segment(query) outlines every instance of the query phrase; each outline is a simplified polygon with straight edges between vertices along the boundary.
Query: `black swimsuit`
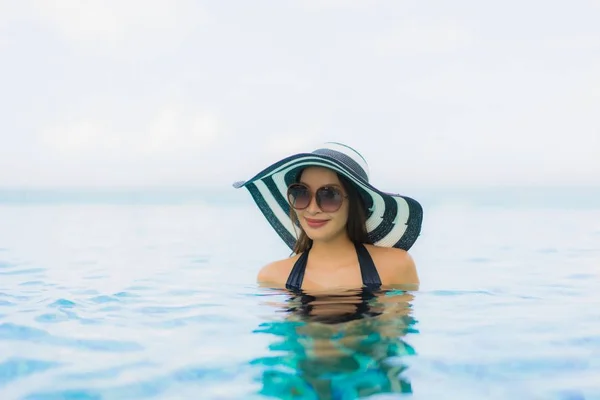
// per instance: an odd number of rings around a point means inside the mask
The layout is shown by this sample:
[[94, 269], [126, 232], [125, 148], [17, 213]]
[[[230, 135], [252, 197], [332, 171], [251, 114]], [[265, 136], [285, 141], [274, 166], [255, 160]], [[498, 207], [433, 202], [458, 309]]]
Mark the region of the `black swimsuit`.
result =
[[[380, 288], [381, 282], [379, 275], [372, 259], [367, 249], [361, 244], [355, 244], [357, 254], [363, 283], [364, 287], [371, 290], [376, 290]], [[307, 250], [300, 256], [294, 265], [286, 283], [286, 288], [290, 290], [301, 291], [302, 284], [307, 263], [309, 251]]]
[[[305, 293], [301, 289], [308, 258], [309, 251], [304, 252], [295, 263], [286, 283], [286, 288], [296, 294], [288, 300], [290, 307], [286, 311], [297, 315], [305, 320], [316, 321], [323, 323], [333, 324], [380, 315], [382, 312], [371, 310], [370, 301], [375, 298], [375, 292], [380, 289], [381, 283], [379, 275], [372, 259], [367, 249], [361, 244], [355, 244], [357, 254], [363, 282], [363, 286], [358, 294], [359, 296], [355, 303], [356, 308], [354, 312], [345, 312], [337, 314], [313, 315], [313, 302], [319, 298]], [[334, 302], [336, 301], [328, 298], [327, 302]]]

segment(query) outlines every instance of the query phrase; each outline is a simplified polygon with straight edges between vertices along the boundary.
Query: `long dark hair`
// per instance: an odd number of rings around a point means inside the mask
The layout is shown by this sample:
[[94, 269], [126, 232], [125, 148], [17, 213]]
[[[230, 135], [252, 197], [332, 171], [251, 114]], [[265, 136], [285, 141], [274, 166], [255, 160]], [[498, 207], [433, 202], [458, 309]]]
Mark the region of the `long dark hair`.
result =
[[[360, 244], [365, 243], [371, 244], [366, 227], [366, 208], [363, 200], [354, 184], [349, 181], [348, 179], [336, 172], [337, 175], [347, 195], [347, 200], [349, 201], [348, 218], [346, 226], [346, 230], [349, 238], [352, 242]], [[300, 229], [300, 233], [295, 244], [293, 251], [296, 255], [306, 251], [311, 248], [313, 242], [304, 231], [300, 225], [295, 211], [292, 207], [290, 210], [290, 216], [294, 225]], [[297, 181], [299, 181], [302, 171], [299, 171]]]

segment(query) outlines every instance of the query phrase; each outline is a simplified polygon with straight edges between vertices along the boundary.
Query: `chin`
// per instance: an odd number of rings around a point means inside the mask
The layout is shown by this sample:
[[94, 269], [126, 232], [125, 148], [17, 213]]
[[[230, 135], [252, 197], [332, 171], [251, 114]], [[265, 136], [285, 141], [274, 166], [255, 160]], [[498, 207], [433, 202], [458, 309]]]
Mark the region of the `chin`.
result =
[[314, 234], [311, 232], [307, 232], [305, 231], [307, 235], [311, 240], [315, 241], [319, 241], [324, 242], [322, 241], [327, 241], [333, 237], [333, 235]]
[[309, 227], [303, 226], [304, 231], [309, 238], [314, 241], [320, 241], [325, 242], [330, 240], [334, 238], [339, 234], [337, 231], [330, 229], [325, 230], [321, 229], [316, 229]]

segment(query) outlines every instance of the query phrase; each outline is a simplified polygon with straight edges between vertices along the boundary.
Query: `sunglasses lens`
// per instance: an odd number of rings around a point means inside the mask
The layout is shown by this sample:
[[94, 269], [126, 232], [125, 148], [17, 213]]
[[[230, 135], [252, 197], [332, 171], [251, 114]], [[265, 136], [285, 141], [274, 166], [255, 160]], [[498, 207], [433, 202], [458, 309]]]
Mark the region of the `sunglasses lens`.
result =
[[291, 185], [288, 190], [288, 200], [292, 207], [298, 209], [302, 209], [306, 208], [310, 204], [311, 196], [309, 189], [301, 185]]
[[338, 210], [341, 206], [343, 201], [343, 197], [339, 190], [329, 187], [322, 187], [317, 192], [317, 202], [322, 211], [327, 212], [334, 212]]

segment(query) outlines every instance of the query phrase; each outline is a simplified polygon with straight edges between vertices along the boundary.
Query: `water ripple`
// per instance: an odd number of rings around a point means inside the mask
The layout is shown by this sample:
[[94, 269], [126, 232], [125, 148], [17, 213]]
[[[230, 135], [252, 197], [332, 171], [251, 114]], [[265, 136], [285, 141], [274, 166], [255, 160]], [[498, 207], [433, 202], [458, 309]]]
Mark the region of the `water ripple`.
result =
[[104, 304], [109, 303], [120, 302], [120, 300], [119, 299], [112, 296], [102, 295], [98, 296], [96, 296], [89, 299], [91, 301], [98, 304]]
[[149, 306], [141, 307], [134, 310], [138, 312], [144, 314], [169, 314], [177, 312], [192, 310], [201, 307], [205, 307], [205, 304], [194, 304], [196, 305], [176, 306]]
[[35, 281], [27, 281], [19, 283], [19, 286], [35, 286], [39, 285], [46, 286], [49, 284], [42, 281], [37, 280]]
[[127, 352], [143, 350], [143, 346], [137, 343], [128, 341], [87, 339], [74, 339], [55, 336], [43, 330], [11, 323], [2, 323], [0, 326], [0, 340], [8, 340], [32, 342], [40, 343], [49, 345], [73, 347], [87, 350], [105, 352]]
[[68, 314], [69, 313], [57, 313], [53, 314], [47, 313], [49, 314], [42, 314], [35, 317], [35, 321], [42, 323], [54, 323], [63, 322], [71, 320], [78, 319], [76, 315], [72, 313]]
[[[146, 324], [157, 328], [168, 328], [168, 329], [190, 325], [196, 324], [205, 326], [210, 323], [214, 324], [217, 326], [230, 322], [231, 320], [224, 316], [215, 314], [211, 315], [201, 314], [203, 315], [197, 315], [185, 317], [163, 320], [159, 322], [150, 323]], [[216, 330], [218, 331], [218, 327]]]
[[125, 291], [120, 292], [116, 293], [113, 295], [118, 298], [139, 298], [140, 296], [134, 293]]
[[97, 391], [93, 390], [64, 390], [66, 391], [44, 392], [39, 392], [30, 394], [24, 397], [23, 400], [102, 400], [103, 396]]
[[156, 367], [156, 364], [148, 362], [135, 362], [133, 363], [127, 363], [106, 368], [83, 372], [66, 373], [61, 375], [61, 380], [79, 380], [83, 381], [101, 379], [111, 379], [118, 378], [124, 371], [135, 370], [150, 367]]
[[31, 299], [31, 296], [13, 295], [1, 292], [0, 293], [0, 297], [3, 297], [12, 299], [19, 302], [23, 302], [27, 301]]
[[0, 275], [8, 276], [11, 275], [21, 275], [32, 274], [36, 273], [43, 272], [46, 270], [42, 268], [30, 268], [28, 269], [17, 270], [6, 272], [0, 272]]
[[72, 308], [76, 306], [76, 305], [77, 304], [72, 301], [65, 299], [59, 299], [49, 305], [49, 307], [68, 308]]
[[[276, 256], [275, 244], [256, 251], [250, 241], [238, 241], [234, 252], [227, 243], [227, 235], [215, 235], [210, 221], [225, 232], [251, 214], [220, 208], [214, 212], [192, 207], [87, 206], [0, 208], [0, 288], [0, 399], [38, 400], [93, 399], [219, 399], [310, 398], [314, 399], [393, 398], [412, 392], [416, 398], [470, 399], [545, 399], [576, 400], [600, 398], [599, 324], [596, 311], [600, 298], [596, 285], [600, 255], [597, 238], [600, 209], [591, 213], [555, 210], [550, 214], [533, 209], [526, 212], [468, 210], [472, 218], [450, 213], [451, 220], [429, 218], [436, 225], [415, 252], [423, 282], [420, 292], [391, 291], [373, 298], [356, 293], [350, 302], [333, 295], [293, 295], [283, 290], [265, 290], [255, 287], [256, 273], [265, 260]], [[462, 226], [465, 240], [455, 241], [456, 226]]]
[[446, 290], [436, 290], [428, 292], [436, 296], [463, 296], [482, 295], [495, 296], [495, 293], [489, 291], [479, 290], [452, 290], [454, 291]]
[[[182, 385], [195, 385], [198, 393], [207, 394], [205, 390], [208, 385], [216, 382], [235, 381], [243, 370], [239, 368], [220, 369], [189, 365], [167, 374], [136, 382], [120, 385], [116, 385], [95, 389], [75, 389], [71, 388], [63, 390], [47, 391], [40, 391], [28, 394], [23, 400], [28, 400], [103, 399], [107, 398], [122, 399], [150, 398], [163, 394], [169, 390]], [[103, 371], [109, 376], [116, 376], [110, 371]], [[137, 367], [144, 366], [144, 364], [137, 364], [129, 367]], [[84, 379], [90, 376], [85, 374], [78, 377]], [[230, 392], [234, 393], [233, 387]]]
[[155, 288], [151, 286], [137, 285], [133, 286], [130, 286], [126, 288], [125, 287], [125, 291], [151, 291], [155, 290]]
[[41, 360], [18, 358], [10, 358], [0, 364], [0, 387], [7, 384], [11, 381], [45, 371], [63, 365], [60, 363]]
[[465, 261], [469, 262], [476, 263], [488, 263], [494, 260], [484, 257], [471, 257], [473, 258], [469, 258]]

